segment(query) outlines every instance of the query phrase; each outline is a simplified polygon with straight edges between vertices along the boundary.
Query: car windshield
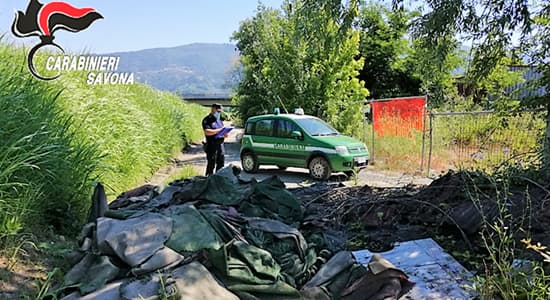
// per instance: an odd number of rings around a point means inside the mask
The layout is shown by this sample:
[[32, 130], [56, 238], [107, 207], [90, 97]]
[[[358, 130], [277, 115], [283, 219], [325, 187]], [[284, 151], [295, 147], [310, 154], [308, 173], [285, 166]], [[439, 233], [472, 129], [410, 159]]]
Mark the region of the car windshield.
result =
[[322, 120], [315, 118], [305, 118], [301, 119], [296, 119], [296, 122], [306, 131], [313, 136], [324, 136], [339, 135], [340, 133]]

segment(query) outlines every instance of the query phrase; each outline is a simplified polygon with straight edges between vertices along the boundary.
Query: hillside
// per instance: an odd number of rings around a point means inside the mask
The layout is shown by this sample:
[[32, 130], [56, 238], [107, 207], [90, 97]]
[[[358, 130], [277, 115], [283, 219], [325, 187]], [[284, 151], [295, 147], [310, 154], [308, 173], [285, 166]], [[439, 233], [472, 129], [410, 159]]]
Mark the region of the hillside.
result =
[[201, 93], [226, 93], [230, 91], [230, 87], [225, 86], [232, 65], [238, 61], [238, 55], [233, 44], [208, 44], [198, 43], [169, 48], [158, 48], [129, 52], [121, 52], [108, 54], [120, 57], [119, 72], [135, 72], [137, 81], [148, 84], [155, 88], [180, 94]]

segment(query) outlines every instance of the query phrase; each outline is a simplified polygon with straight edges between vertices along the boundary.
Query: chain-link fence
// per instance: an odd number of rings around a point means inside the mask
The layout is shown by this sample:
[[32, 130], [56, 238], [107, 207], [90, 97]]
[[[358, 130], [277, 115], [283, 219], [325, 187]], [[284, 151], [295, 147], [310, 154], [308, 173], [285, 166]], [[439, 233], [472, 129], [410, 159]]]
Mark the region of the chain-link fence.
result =
[[[415, 123], [397, 116], [378, 118], [372, 118], [371, 102], [366, 102], [365, 107], [366, 116], [363, 123], [362, 139], [367, 145], [371, 154], [371, 161], [377, 168], [402, 172], [411, 174], [434, 175], [452, 169], [469, 169], [474, 168], [488, 170], [508, 161], [521, 161], [539, 152], [542, 146], [542, 139], [544, 134], [545, 122], [542, 112], [528, 111], [506, 116], [490, 111], [466, 112], [425, 112], [421, 121], [424, 125], [418, 130], [418, 119]], [[384, 132], [379, 131], [380, 122], [386, 128]]]
[[544, 134], [545, 123], [542, 114], [538, 112], [524, 112], [506, 117], [490, 111], [480, 111], [478, 112], [444, 112], [428, 114], [427, 139], [428, 143], [424, 155], [428, 173], [460, 168], [476, 168], [488, 170], [506, 162], [524, 159], [539, 152], [542, 145], [542, 138]]
[[363, 123], [363, 133], [361, 138], [368, 145], [371, 156], [371, 163], [380, 169], [393, 170], [408, 173], [414, 173], [419, 171], [423, 141], [423, 137], [422, 133], [425, 127], [425, 118], [426, 96], [416, 96], [414, 97], [408, 97], [370, 100], [364, 104], [365, 117]]

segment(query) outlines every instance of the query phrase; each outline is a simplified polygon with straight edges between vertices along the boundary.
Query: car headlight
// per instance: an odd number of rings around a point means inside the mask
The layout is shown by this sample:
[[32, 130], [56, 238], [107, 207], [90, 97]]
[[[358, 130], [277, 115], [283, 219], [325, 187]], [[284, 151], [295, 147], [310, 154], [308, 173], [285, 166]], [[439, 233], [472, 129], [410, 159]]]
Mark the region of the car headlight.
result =
[[349, 152], [346, 146], [336, 146], [335, 149], [337, 153], [337, 154], [344, 155], [348, 155], [349, 153]]

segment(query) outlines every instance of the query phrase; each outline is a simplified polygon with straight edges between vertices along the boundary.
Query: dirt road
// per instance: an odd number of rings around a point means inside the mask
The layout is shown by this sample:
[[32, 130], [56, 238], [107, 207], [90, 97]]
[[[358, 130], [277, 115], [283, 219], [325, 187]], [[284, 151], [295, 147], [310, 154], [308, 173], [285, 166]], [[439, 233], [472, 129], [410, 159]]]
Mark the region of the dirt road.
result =
[[[428, 178], [407, 175], [396, 173], [377, 171], [370, 165], [368, 168], [360, 172], [357, 180], [357, 185], [367, 185], [375, 187], [399, 187], [411, 184], [418, 185], [426, 185], [430, 184], [432, 180]], [[255, 174], [242, 173], [240, 178], [247, 179], [254, 178], [261, 180], [273, 175], [277, 175], [289, 188], [311, 184], [312, 182], [307, 169], [295, 168], [289, 168], [284, 171], [279, 170], [276, 166], [261, 166], [259, 171]], [[196, 170], [199, 174], [204, 174], [206, 166], [206, 158], [201, 145], [193, 145], [186, 148], [185, 152], [179, 154], [175, 161], [175, 165], [179, 166], [188, 165], [193, 165]], [[241, 168], [239, 151], [240, 147], [240, 143], [237, 139], [237, 135], [242, 134], [242, 129], [237, 128], [231, 132], [225, 143], [226, 151], [226, 165], [232, 164]], [[331, 182], [343, 182], [349, 186], [354, 185], [356, 182], [352, 180], [342, 173], [334, 173], [329, 180]], [[162, 181], [163, 174], [167, 176], [174, 168], [169, 168], [160, 172], [160, 176], [157, 174], [150, 182], [156, 184]]]

